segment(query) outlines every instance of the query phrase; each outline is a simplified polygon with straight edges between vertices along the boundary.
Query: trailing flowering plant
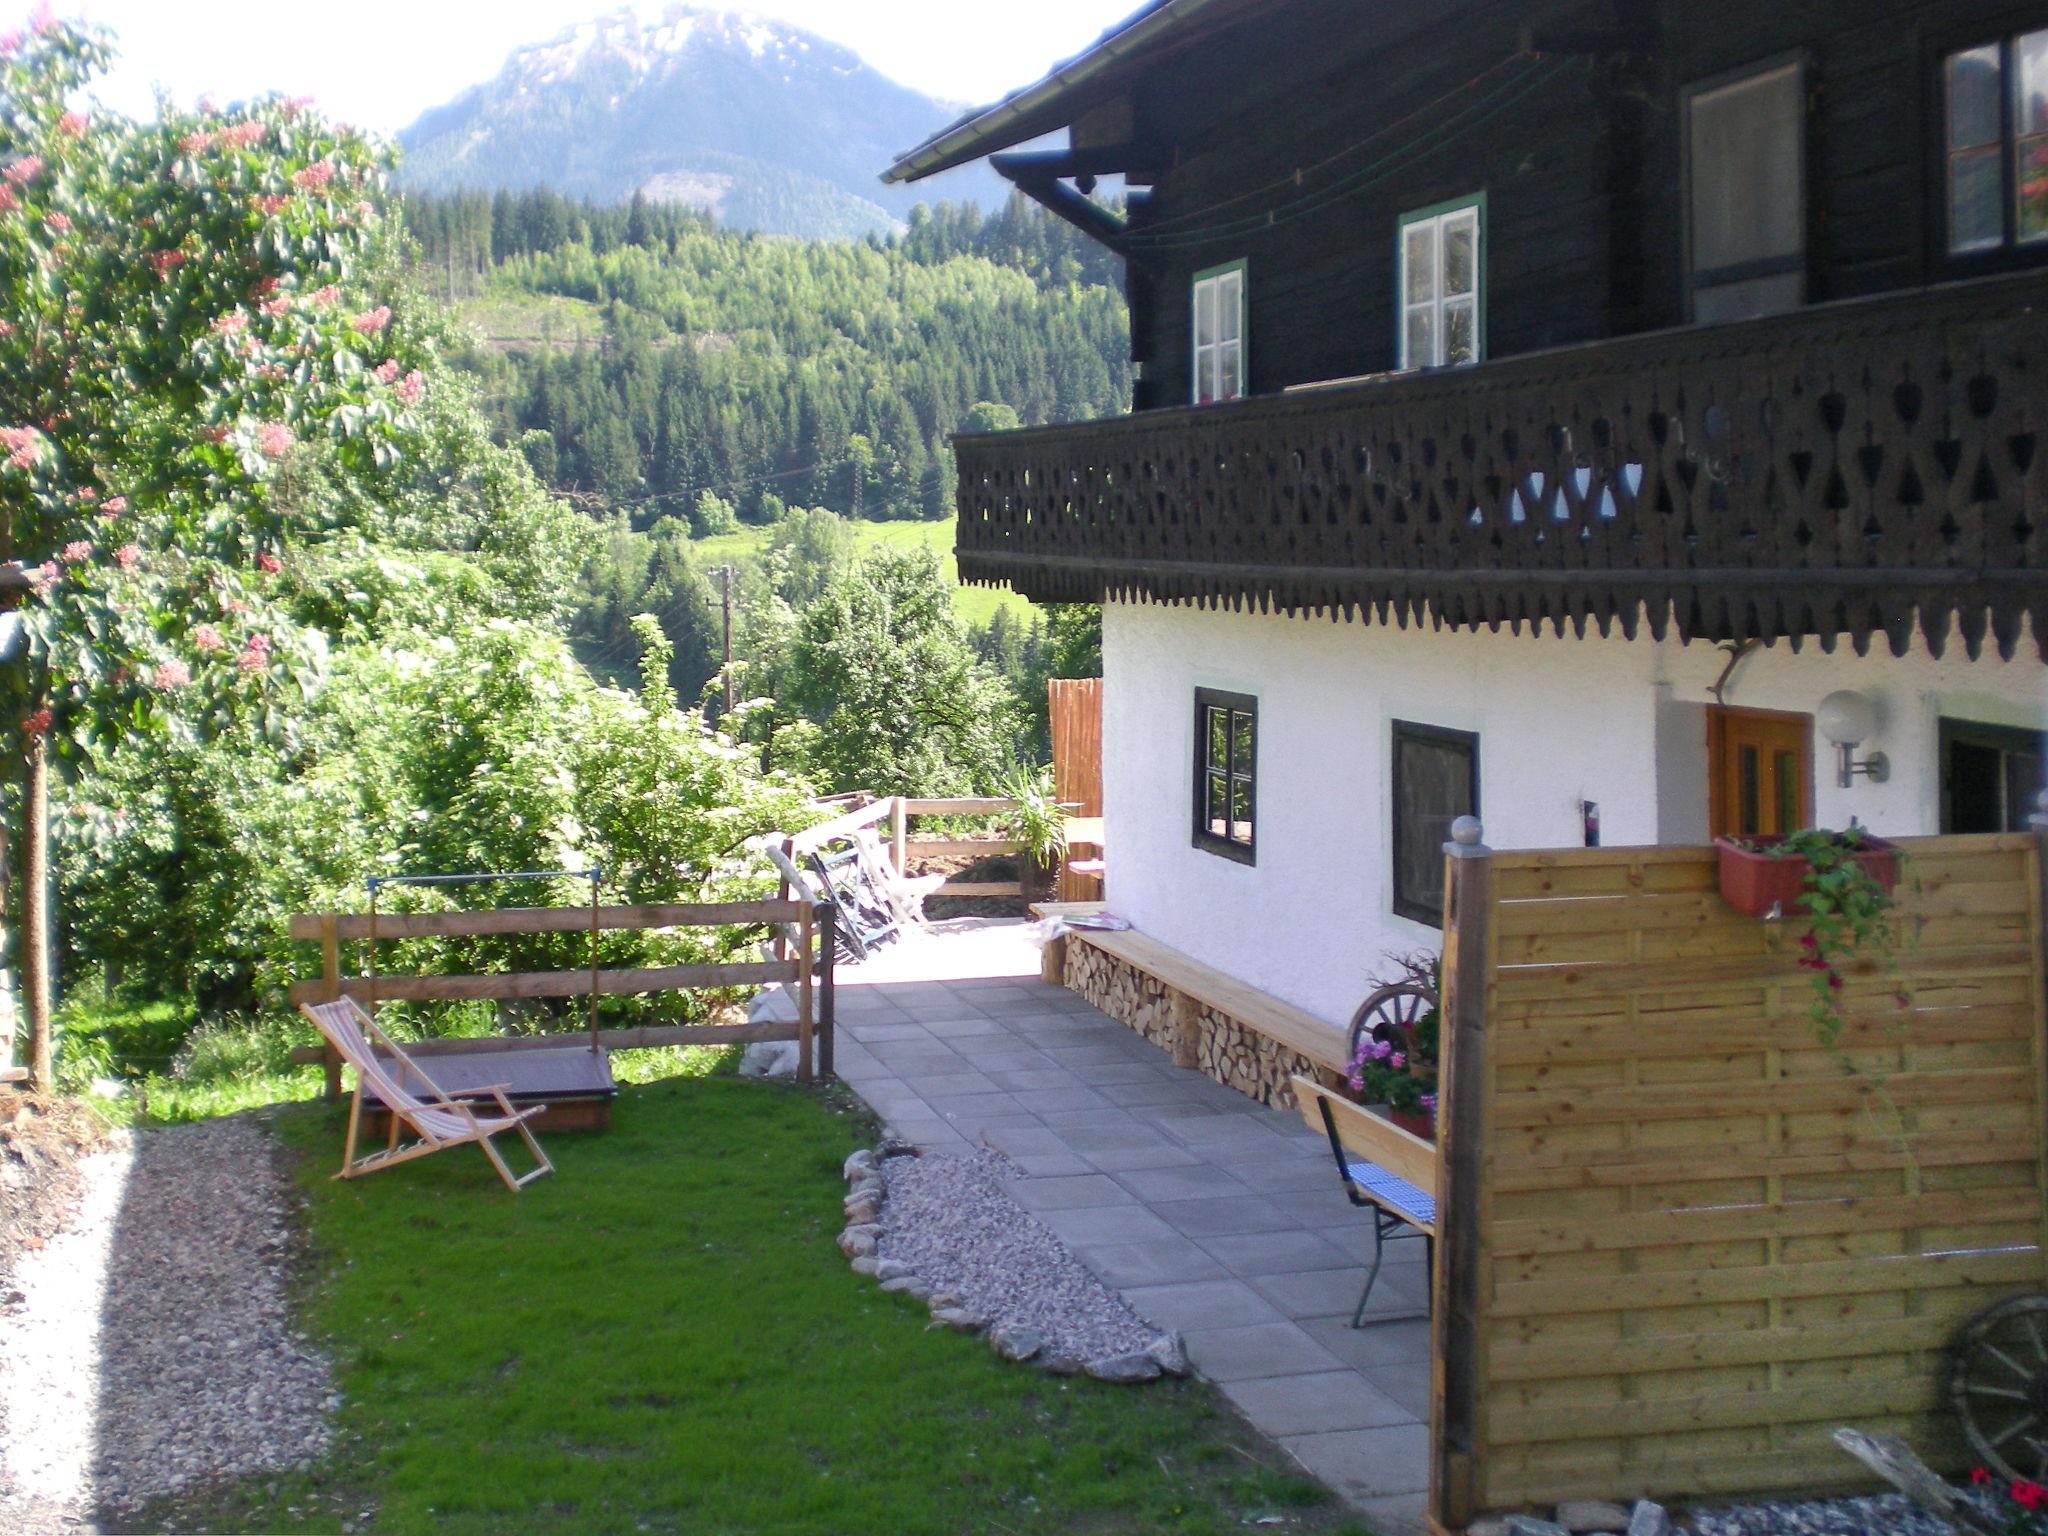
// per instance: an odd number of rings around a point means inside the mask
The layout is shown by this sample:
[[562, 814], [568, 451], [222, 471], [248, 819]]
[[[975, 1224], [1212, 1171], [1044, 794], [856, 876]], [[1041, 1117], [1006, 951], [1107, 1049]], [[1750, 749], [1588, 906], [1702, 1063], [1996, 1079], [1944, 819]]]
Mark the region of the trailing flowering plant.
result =
[[[1888, 970], [1895, 968], [1899, 934], [1892, 919], [1895, 903], [1889, 889], [1858, 857], [1869, 851], [1867, 830], [1854, 823], [1840, 833], [1820, 828], [1801, 830], [1777, 840], [1767, 850], [1773, 858], [1801, 858], [1809, 863], [1798, 904], [1810, 917], [1808, 930], [1800, 936], [1800, 967], [1811, 973], [1814, 996], [1808, 1011], [1824, 1043], [1833, 1043], [1845, 1020], [1842, 1001], [1845, 985], [1841, 965], [1860, 952], [1876, 955]], [[1894, 995], [1901, 1009], [1910, 1005], [1910, 994], [1900, 990]]]
[[1971, 1471], [1969, 1480], [1980, 1507], [1990, 1518], [2003, 1536], [2048, 1536], [2048, 1486], [2026, 1479], [2003, 1479], [1984, 1466]]
[[322, 123], [298, 102], [270, 99], [228, 114], [163, 107], [155, 123], [79, 113], [67, 105], [111, 56], [105, 34], [42, 12], [26, 32], [0, 35], [0, 554], [21, 558], [33, 574], [22, 623], [31, 664], [0, 679], [0, 734], [84, 755], [139, 730], [209, 731], [233, 717], [287, 722], [274, 698], [307, 687], [322, 667], [320, 635], [291, 620], [277, 582], [295, 531], [275, 489], [280, 469], [309, 446], [362, 483], [390, 471], [417, 438], [424, 350], [369, 287], [388, 236], [373, 200], [385, 174], [381, 152], [357, 134]]

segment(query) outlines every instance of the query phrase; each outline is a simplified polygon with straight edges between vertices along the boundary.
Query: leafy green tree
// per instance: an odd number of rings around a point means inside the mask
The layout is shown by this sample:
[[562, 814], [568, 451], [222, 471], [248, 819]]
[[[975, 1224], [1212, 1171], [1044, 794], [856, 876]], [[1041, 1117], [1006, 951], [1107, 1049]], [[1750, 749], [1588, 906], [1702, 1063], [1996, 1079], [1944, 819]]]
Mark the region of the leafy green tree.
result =
[[696, 537], [709, 537], [737, 532], [740, 526], [737, 512], [733, 505], [708, 488], [700, 493], [692, 510], [691, 527]]
[[951, 585], [930, 550], [882, 550], [836, 578], [798, 620], [779, 697], [820, 726], [811, 766], [835, 788], [906, 794], [973, 793], [991, 788], [1014, 763], [1015, 705], [1000, 679], [973, 655], [953, 610]]

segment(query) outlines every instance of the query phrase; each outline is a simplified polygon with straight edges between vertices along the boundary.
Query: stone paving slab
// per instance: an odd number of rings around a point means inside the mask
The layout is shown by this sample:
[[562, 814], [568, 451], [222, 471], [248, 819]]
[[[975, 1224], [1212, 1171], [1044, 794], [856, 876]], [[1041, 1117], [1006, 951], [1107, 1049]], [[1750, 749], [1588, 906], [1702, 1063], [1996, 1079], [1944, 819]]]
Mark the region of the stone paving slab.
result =
[[[838, 1071], [896, 1132], [936, 1152], [996, 1147], [1022, 1171], [1011, 1192], [1144, 1317], [1184, 1333], [1191, 1361], [1253, 1423], [1386, 1536], [1420, 1530], [1427, 1470], [1430, 1341], [1427, 1321], [1382, 1321], [1354, 1331], [1348, 1325], [1372, 1248], [1371, 1221], [1344, 1198], [1324, 1140], [1291, 1113], [1270, 1110], [1170, 1058], [1070, 993], [1038, 980], [1036, 949], [981, 928], [961, 950], [972, 978], [948, 976], [956, 936], [888, 948], [871, 984], [858, 966], [840, 970]], [[1412, 1313], [1427, 1299], [1421, 1242], [1389, 1242], [1370, 1315]]]

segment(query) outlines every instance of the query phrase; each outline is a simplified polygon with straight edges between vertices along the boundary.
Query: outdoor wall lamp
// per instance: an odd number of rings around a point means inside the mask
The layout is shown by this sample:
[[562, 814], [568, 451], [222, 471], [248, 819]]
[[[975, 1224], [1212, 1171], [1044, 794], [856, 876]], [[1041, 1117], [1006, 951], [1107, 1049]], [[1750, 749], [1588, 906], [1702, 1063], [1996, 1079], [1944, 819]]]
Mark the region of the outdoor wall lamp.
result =
[[1838, 754], [1838, 786], [1849, 788], [1858, 774], [1866, 775], [1873, 784], [1887, 782], [1889, 762], [1883, 752], [1870, 752], [1858, 763], [1854, 749], [1876, 731], [1877, 709], [1866, 696], [1851, 690], [1839, 690], [1828, 695], [1820, 702], [1816, 714], [1816, 724], [1821, 733], [1836, 746]]

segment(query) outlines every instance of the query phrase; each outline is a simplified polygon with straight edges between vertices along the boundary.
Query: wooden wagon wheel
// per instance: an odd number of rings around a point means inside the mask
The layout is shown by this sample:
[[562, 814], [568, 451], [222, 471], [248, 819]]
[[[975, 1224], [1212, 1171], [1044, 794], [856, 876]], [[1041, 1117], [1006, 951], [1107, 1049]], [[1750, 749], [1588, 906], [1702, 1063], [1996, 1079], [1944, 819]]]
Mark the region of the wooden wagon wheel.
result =
[[1949, 1346], [1947, 1369], [1948, 1397], [1968, 1442], [1987, 1467], [2009, 1479], [2048, 1480], [2048, 1295], [2035, 1294], [2013, 1297], [1978, 1314], [1963, 1326]]
[[1412, 1047], [1415, 1027], [1420, 1018], [1438, 1007], [1438, 998], [1432, 990], [1418, 983], [1402, 982], [1384, 986], [1370, 995], [1352, 1016], [1347, 1037], [1345, 1062], [1355, 1061], [1360, 1040], [1366, 1036], [1406, 1049]]

